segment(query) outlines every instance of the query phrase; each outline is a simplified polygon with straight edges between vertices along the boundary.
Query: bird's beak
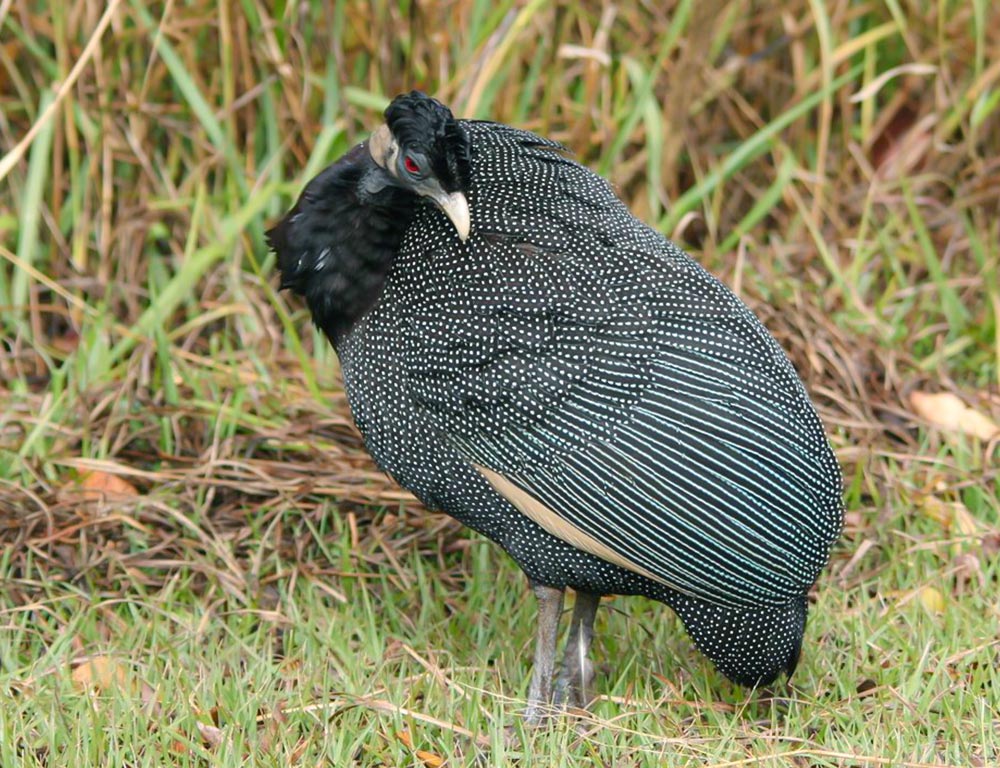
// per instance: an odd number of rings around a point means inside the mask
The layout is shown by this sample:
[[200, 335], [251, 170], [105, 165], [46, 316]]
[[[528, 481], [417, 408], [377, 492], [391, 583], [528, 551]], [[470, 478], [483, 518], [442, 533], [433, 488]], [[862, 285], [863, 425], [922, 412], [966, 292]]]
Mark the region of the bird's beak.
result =
[[387, 125], [382, 125], [373, 132], [368, 141], [368, 150], [374, 162], [394, 179], [396, 183], [432, 200], [448, 217], [453, 224], [461, 241], [466, 241], [470, 233], [471, 219], [468, 202], [464, 194], [460, 192], [446, 193], [436, 179], [430, 177], [418, 182], [400, 178], [396, 164], [399, 146]]
[[435, 203], [445, 214], [453, 224], [461, 241], [466, 241], [469, 236], [471, 225], [470, 209], [465, 195], [461, 192], [445, 193], [442, 189], [440, 193], [432, 195], [431, 198]]

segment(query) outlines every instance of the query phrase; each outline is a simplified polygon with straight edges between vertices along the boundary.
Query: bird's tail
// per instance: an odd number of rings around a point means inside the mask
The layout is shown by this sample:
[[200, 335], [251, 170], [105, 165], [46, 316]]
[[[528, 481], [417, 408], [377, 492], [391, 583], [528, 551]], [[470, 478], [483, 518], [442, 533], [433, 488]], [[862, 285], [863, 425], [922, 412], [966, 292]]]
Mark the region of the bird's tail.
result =
[[807, 602], [805, 594], [783, 605], [748, 608], [735, 608], [716, 605], [682, 595], [678, 596], [668, 602], [682, 620], [689, 634], [699, 649], [712, 660], [720, 671], [736, 683], [746, 686], [769, 685], [783, 672], [790, 677], [798, 664], [807, 615]]

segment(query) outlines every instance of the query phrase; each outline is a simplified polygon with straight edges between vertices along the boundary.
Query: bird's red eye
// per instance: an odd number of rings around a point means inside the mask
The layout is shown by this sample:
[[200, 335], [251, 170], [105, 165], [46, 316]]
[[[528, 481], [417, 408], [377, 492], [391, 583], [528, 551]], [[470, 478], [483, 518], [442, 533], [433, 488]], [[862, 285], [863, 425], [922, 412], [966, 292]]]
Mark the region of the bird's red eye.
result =
[[419, 173], [420, 169], [419, 165], [409, 156], [404, 157], [404, 166], [407, 171], [411, 173]]

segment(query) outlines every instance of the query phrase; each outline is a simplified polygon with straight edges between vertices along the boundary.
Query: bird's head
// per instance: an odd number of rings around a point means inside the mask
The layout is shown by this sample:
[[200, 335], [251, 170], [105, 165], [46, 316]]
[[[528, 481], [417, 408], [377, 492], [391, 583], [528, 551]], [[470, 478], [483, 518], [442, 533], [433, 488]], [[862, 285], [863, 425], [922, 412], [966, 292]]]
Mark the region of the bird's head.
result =
[[415, 91], [395, 98], [385, 111], [386, 122], [372, 133], [367, 146], [373, 160], [390, 178], [392, 183], [431, 201], [447, 214], [462, 241], [468, 238], [471, 226], [469, 206], [465, 193], [468, 187], [470, 160], [470, 142], [465, 131], [446, 106], [421, 92]]
[[428, 199], [448, 216], [463, 241], [470, 233], [470, 211], [466, 197], [470, 176], [470, 140], [465, 130], [446, 107], [424, 94], [415, 92], [395, 98], [385, 113], [386, 122], [375, 131], [367, 142], [357, 145], [308, 183], [293, 209], [267, 233], [268, 242], [278, 257], [282, 288], [290, 288], [307, 299], [315, 321], [336, 343], [377, 301], [404, 236], [419, 207], [417, 200]]

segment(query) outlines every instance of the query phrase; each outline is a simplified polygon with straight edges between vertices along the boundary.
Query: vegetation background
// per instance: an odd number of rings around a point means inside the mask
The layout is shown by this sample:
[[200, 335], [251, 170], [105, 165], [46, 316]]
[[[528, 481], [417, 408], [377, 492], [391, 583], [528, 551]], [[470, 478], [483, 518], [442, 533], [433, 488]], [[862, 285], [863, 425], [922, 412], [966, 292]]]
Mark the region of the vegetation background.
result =
[[[0, 764], [7, 766], [106, 765], [606, 765], [986, 766], [1000, 763], [1000, 478], [996, 426], [1000, 409], [1000, 13], [994, 0], [675, 0], [619, 3], [486, 0], [263, 3], [258, 0], [0, 0], [0, 716]], [[285, 210], [306, 180], [378, 124], [388, 98], [414, 86], [435, 94], [463, 116], [494, 118], [556, 137], [614, 183], [636, 213], [688, 248], [752, 304], [790, 353], [823, 414], [846, 474], [847, 528], [816, 593], [803, 661], [784, 705], [773, 705], [727, 683], [694, 651], [669, 610], [642, 600], [611, 599], [599, 618], [595, 656], [602, 665], [590, 714], [525, 734], [516, 716], [525, 696], [535, 608], [522, 576], [498, 550], [448, 519], [422, 509], [370, 465], [351, 426], [333, 356], [296, 300], [278, 294], [262, 230]]]

